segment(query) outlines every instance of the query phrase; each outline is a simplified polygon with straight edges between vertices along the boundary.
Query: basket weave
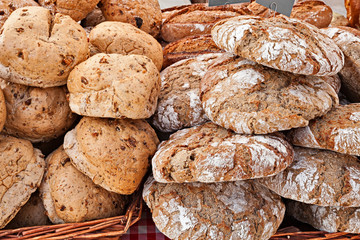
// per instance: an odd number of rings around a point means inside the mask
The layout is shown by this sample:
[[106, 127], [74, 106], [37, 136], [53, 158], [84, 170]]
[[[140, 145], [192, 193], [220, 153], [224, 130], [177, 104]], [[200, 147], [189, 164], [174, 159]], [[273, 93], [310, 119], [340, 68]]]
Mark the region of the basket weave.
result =
[[311, 240], [339, 240], [358, 239], [360, 240], [360, 235], [358, 234], [352, 234], [340, 232], [334, 233], [330, 233], [322, 231], [309, 231], [305, 232], [299, 231], [301, 230], [297, 228], [292, 226], [293, 227], [289, 227], [281, 229], [274, 235], [272, 236], [270, 240], [283, 240], [285, 239], [290, 240], [288, 239], [295, 240], [306, 240], [304, 239]]

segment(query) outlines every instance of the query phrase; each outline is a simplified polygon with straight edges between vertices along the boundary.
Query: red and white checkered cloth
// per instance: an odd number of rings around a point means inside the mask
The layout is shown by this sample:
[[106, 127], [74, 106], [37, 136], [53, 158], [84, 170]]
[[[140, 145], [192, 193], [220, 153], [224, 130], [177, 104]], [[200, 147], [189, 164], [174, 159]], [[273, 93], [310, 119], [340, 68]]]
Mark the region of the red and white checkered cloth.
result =
[[144, 204], [143, 212], [141, 218], [137, 223], [130, 227], [126, 234], [121, 237], [121, 240], [170, 240], [170, 239], [163, 235], [156, 227], [152, 219], [151, 213], [149, 208]]

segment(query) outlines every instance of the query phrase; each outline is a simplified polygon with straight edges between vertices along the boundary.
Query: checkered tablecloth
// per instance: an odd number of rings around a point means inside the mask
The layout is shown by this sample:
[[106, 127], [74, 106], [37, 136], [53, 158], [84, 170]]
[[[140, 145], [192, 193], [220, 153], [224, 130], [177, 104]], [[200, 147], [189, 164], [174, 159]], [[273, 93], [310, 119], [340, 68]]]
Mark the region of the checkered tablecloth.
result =
[[151, 213], [148, 207], [144, 204], [145, 205], [143, 210], [142, 217], [135, 225], [131, 226], [127, 233], [121, 237], [121, 240], [170, 240], [170, 239], [163, 235], [156, 227], [152, 219], [151, 214]]

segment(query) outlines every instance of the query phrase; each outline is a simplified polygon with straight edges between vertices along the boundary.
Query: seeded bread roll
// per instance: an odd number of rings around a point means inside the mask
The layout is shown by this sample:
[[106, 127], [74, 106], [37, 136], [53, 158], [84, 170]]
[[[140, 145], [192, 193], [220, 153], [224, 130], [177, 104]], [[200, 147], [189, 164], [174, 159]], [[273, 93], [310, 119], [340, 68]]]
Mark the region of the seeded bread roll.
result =
[[117, 21], [122, 22], [129, 23], [148, 33], [154, 37], [157, 38], [160, 32], [161, 22], [161, 18], [162, 20], [160, 5], [158, 0], [101, 0], [99, 5], [102, 11], [104, 16], [107, 21]]
[[154, 131], [146, 121], [142, 120], [135, 120], [127, 119], [123, 120], [115, 119], [117, 120], [83, 117], [75, 129], [66, 134], [64, 141], [64, 147], [65, 151], [77, 169], [92, 179], [95, 184], [99, 185], [107, 190], [121, 194], [132, 194], [137, 188], [148, 169], [149, 165], [149, 160], [155, 152], [159, 141]]
[[79, 21], [85, 18], [96, 6], [99, 2], [101, 0], [38, 0], [39, 4], [43, 7], [48, 9], [52, 11], [52, 13], [59, 13], [63, 14], [68, 15], [73, 19], [76, 21]]
[[300, 127], [307, 126], [310, 120], [323, 115], [331, 109], [333, 105], [338, 105], [338, 97], [334, 89], [319, 77], [313, 76], [298, 75], [272, 69], [253, 62], [249, 60], [238, 57], [224, 55], [224, 57], [212, 65], [201, 81], [201, 93], [200, 97], [204, 111], [211, 121], [221, 126], [242, 134], [265, 134]]
[[127, 23], [117, 22], [111, 22], [107, 21], [99, 24], [91, 30], [89, 38], [91, 44], [99, 50], [100, 52], [109, 54], [114, 53], [126, 55], [135, 54], [140, 55], [144, 55], [150, 58], [159, 70], [160, 71], [162, 67], [163, 63], [163, 59], [162, 48], [155, 38], [143, 31]]
[[77, 118], [75, 114], [72, 113], [66, 98], [66, 87], [40, 88], [36, 88], [8, 82], [3, 90], [5, 96], [7, 115], [4, 132], [8, 134], [34, 142], [38, 142], [49, 141], [63, 135], [73, 124]]
[[335, 107], [322, 117], [310, 121], [309, 125], [305, 127], [291, 130], [288, 135], [291, 142], [295, 145], [304, 147], [326, 149], [342, 153], [360, 156], [360, 103], [354, 103], [346, 105], [340, 105]]
[[360, 207], [360, 191], [359, 193], [360, 184], [359, 180], [360, 176], [360, 163], [355, 156], [347, 155], [329, 151], [314, 149], [294, 147], [295, 154], [293, 163], [286, 169], [282, 172], [274, 176], [257, 180], [271, 190], [283, 197], [302, 202], [322, 206]]
[[149, 118], [155, 112], [157, 104], [157, 100], [160, 93], [160, 74], [152, 60], [145, 56], [137, 55], [105, 54], [101, 53], [93, 56], [84, 62], [75, 67], [69, 76], [67, 86], [70, 93], [70, 107], [72, 111], [80, 115], [96, 117], [141, 119]]
[[71, 163], [70, 159], [61, 146], [55, 151], [47, 157], [47, 171], [40, 189], [41, 195], [43, 199], [45, 208], [50, 219], [53, 223], [74, 222], [80, 222], [110, 217], [120, 215], [124, 213], [127, 202], [127, 196], [123, 196], [118, 194], [109, 192], [99, 186], [95, 185], [90, 178], [86, 176], [76, 169]]
[[85, 60], [88, 56], [89, 50], [86, 34], [81, 26], [68, 16], [60, 14], [52, 16], [50, 11], [41, 7], [26, 7], [14, 11], [4, 25], [0, 35], [0, 49], [2, 53], [0, 56], [0, 77], [8, 81], [25, 85], [39, 87], [51, 87], [65, 85], [68, 75], [75, 65]]
[[334, 75], [338, 73], [344, 65], [344, 57], [342, 52], [334, 42], [317, 28], [309, 24], [296, 19], [288, 18], [284, 16], [279, 16], [272, 18], [263, 18], [255, 16], [239, 16], [233, 18], [220, 21], [214, 26], [211, 33], [214, 41], [218, 47], [227, 51], [269, 67], [298, 74], [322, 76]]
[[4, 24], [5, 22], [11, 14], [14, 11], [19, 8], [25, 7], [28, 6], [38, 6], [38, 3], [32, 0], [3, 0], [1, 1], [0, 2], [0, 29]]
[[189, 239], [193, 240], [198, 239], [269, 239], [277, 230], [283, 218], [285, 210], [284, 204], [281, 201], [280, 197], [261, 186], [251, 181], [243, 181], [207, 184], [203, 183], [171, 184], [156, 183], [151, 176], [144, 185], [143, 198], [151, 210], [153, 219], [158, 229], [171, 239], [182, 240]]
[[0, 216], [0, 229], [2, 228], [13, 219], [22, 206], [28, 201], [32, 193], [36, 191], [37, 187], [40, 185], [45, 169], [44, 157], [39, 149], [34, 149], [30, 141], [15, 138], [10, 136], [0, 135]]

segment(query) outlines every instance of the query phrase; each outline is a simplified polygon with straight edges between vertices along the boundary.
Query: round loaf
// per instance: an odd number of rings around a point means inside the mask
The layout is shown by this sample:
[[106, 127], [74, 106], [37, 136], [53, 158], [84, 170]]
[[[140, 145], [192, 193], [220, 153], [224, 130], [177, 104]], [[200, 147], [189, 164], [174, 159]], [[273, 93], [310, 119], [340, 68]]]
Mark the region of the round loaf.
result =
[[163, 63], [163, 59], [162, 48], [159, 42], [152, 36], [128, 23], [116, 22], [111, 22], [107, 21], [99, 24], [91, 30], [89, 38], [91, 44], [95, 47], [101, 52], [110, 54], [115, 53], [126, 55], [132, 54], [143, 55], [149, 57], [160, 71], [162, 67]]
[[38, 3], [32, 0], [3, 0], [1, 1], [0, 2], [0, 29], [4, 24], [5, 22], [11, 14], [14, 11], [19, 8], [25, 7], [28, 6], [38, 6]]
[[322, 76], [330, 75], [334, 75], [340, 71], [344, 65], [344, 57], [342, 52], [335, 43], [318, 29], [310, 24], [283, 16], [279, 16], [271, 18], [263, 18], [255, 16], [239, 16], [234, 18], [223, 20], [217, 23], [213, 28], [211, 33], [214, 41], [218, 47], [227, 51], [269, 67], [298, 74]]
[[157, 104], [157, 100], [160, 93], [160, 75], [158, 70], [152, 61], [148, 57], [140, 55], [105, 54], [101, 53], [93, 56], [84, 62], [76, 66], [69, 76], [67, 86], [70, 93], [70, 107], [72, 111], [80, 115], [98, 117], [142, 119], [148, 118], [155, 112]]
[[221, 126], [242, 134], [265, 134], [298, 127], [307, 126], [310, 120], [323, 115], [331, 109], [333, 105], [338, 104], [338, 98], [336, 93], [333, 88], [319, 77], [311, 76], [298, 75], [272, 69], [239, 57], [229, 56], [225, 56], [209, 69], [201, 81], [201, 100], [204, 111], [211, 121]]
[[200, 83], [201, 79], [205, 74], [209, 66], [217, 60], [223, 54], [220, 53], [216, 54], [209, 54], [201, 55], [195, 58], [187, 59], [178, 62], [161, 71], [161, 88], [157, 108], [153, 117], [152, 122], [156, 128], [164, 132], [172, 132], [186, 127], [190, 127], [204, 123], [209, 120], [206, 116], [202, 108], [200, 98]]
[[342, 81], [342, 92], [344, 92], [351, 101], [356, 102], [360, 102], [360, 81], [359, 83], [360, 75], [360, 32], [359, 30], [347, 27], [337, 27], [333, 28], [322, 29], [322, 32], [326, 34], [333, 39], [343, 52], [345, 56], [345, 64], [343, 68], [339, 73]]
[[65, 151], [70, 158], [77, 169], [92, 179], [95, 184], [99, 185], [107, 190], [121, 194], [132, 194], [137, 188], [148, 169], [150, 157], [155, 153], [159, 141], [154, 131], [146, 121], [142, 120], [135, 120], [127, 119], [123, 120], [115, 119], [117, 120], [83, 117], [75, 129], [65, 134], [64, 145]]
[[94, 27], [99, 24], [105, 21], [107, 21], [106, 20], [100, 8], [96, 6], [86, 17], [82, 20], [81, 25], [85, 27], [83, 28], [90, 27]]
[[52, 11], [53, 14], [58, 13], [64, 14], [69, 16], [76, 21], [79, 21], [85, 18], [87, 15], [89, 13], [94, 9], [99, 2], [101, 0], [38, 0], [39, 4], [43, 7], [48, 9]]
[[293, 144], [299, 146], [313, 148], [326, 149], [342, 153], [360, 156], [360, 103], [354, 103], [346, 105], [338, 105], [322, 117], [310, 121], [309, 125], [303, 128], [293, 129], [289, 132], [288, 137]]
[[68, 16], [60, 14], [52, 16], [50, 11], [41, 7], [26, 7], [14, 11], [4, 25], [0, 37], [0, 44], [2, 53], [0, 56], [0, 77], [8, 81], [25, 85], [39, 87], [51, 87], [65, 85], [68, 75], [75, 65], [85, 60], [89, 52], [88, 44], [86, 34], [81, 26]]
[[176, 182], [180, 183], [185, 182], [215, 182], [243, 180], [264, 177], [274, 175], [282, 171], [290, 165], [293, 160], [293, 151], [291, 145], [282, 138], [275, 136], [261, 136], [241, 135], [222, 128], [212, 123], [207, 123], [200, 126], [181, 130], [171, 135], [168, 141], [162, 142], [152, 160], [152, 167], [155, 180], [162, 183]]
[[32, 193], [36, 191], [37, 187], [40, 185], [45, 169], [44, 157], [39, 149], [34, 149], [30, 141], [15, 138], [10, 136], [0, 135], [0, 216], [0, 229], [2, 228], [13, 219], [22, 206], [28, 201]]
[[349, 21], [351, 27], [353, 27], [360, 28], [360, 2], [357, 0], [344, 0], [345, 7], [347, 11], [347, 18]]
[[143, 197], [146, 203], [152, 211], [152, 217], [158, 229], [171, 239], [181, 240], [210, 239], [269, 239], [276, 231], [282, 221], [284, 215], [285, 209], [284, 205], [281, 201], [280, 197], [261, 186], [251, 181], [243, 181], [209, 184], [202, 183], [172, 184], [156, 183], [151, 176], [144, 185]]
[[299, 221], [307, 223], [311, 225], [315, 228], [323, 231], [332, 232], [360, 233], [360, 209], [356, 207], [325, 207], [314, 205], [293, 201], [288, 201], [286, 205], [287, 212], [292, 216]]
[[360, 163], [355, 156], [347, 155], [329, 151], [314, 149], [294, 147], [295, 154], [293, 163], [286, 169], [277, 175], [257, 180], [271, 190], [283, 197], [310, 204], [314, 204], [322, 206], [360, 207], [360, 183], [358, 179], [360, 178]]
[[44, 201], [45, 208], [50, 219], [53, 223], [74, 222], [80, 222], [110, 217], [120, 215], [124, 213], [127, 202], [127, 197], [114, 193], [109, 192], [99, 186], [95, 185], [90, 178], [86, 176], [75, 168], [71, 163], [70, 159], [65, 152], [62, 146], [47, 157], [47, 171], [40, 189], [41, 194]]
[[323, 28], [328, 27], [332, 20], [333, 13], [331, 7], [325, 4], [323, 1], [312, 0], [310, 1], [303, 1], [299, 2], [294, 5], [290, 16], [291, 18], [295, 18], [301, 20], [301, 21], [309, 23], [319, 28]]
[[8, 134], [35, 142], [49, 141], [63, 135], [73, 124], [77, 118], [76, 115], [71, 112], [66, 96], [66, 87], [40, 88], [36, 88], [8, 82], [3, 90], [5, 97], [7, 114], [4, 132]]
[[117, 21], [122, 22], [129, 23], [144, 31], [148, 33], [154, 37], [158, 36], [160, 32], [161, 22], [162, 19], [160, 5], [158, 0], [101, 0], [100, 7], [106, 20], [109, 21]]

